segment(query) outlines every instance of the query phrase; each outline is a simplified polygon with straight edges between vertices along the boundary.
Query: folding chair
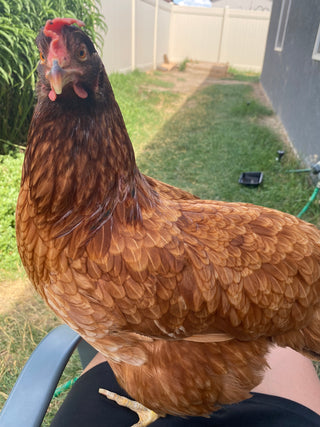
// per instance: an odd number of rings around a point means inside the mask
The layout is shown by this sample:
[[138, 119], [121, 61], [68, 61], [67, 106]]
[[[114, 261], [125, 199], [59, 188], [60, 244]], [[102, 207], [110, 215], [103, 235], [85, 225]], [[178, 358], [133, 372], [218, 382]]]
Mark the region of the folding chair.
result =
[[36, 348], [28, 360], [17, 380], [0, 414], [0, 427], [39, 427], [41, 424], [63, 371], [69, 359], [76, 348], [78, 349], [82, 366], [85, 367], [94, 356], [97, 351], [83, 340], [79, 335], [66, 325], [61, 325], [51, 331], [40, 343]]

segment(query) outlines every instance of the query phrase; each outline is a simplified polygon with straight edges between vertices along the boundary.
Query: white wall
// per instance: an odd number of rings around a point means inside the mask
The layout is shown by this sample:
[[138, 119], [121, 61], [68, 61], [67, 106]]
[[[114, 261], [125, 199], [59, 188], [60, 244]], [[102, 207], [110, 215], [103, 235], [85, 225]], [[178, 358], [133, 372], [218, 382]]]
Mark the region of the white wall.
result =
[[[227, 8], [200, 8], [176, 6], [160, 0], [115, 0], [102, 0], [102, 9], [108, 28], [103, 53], [103, 59], [108, 72], [118, 71], [122, 73], [135, 68], [144, 69], [152, 69], [155, 59], [157, 65], [162, 64], [165, 53], [171, 62], [180, 62], [187, 58], [200, 61], [228, 63], [232, 66], [241, 69], [261, 71], [262, 67], [269, 23], [271, 13], [267, 11], [255, 11], [235, 10]], [[158, 14], [156, 19], [156, 6], [158, 2]], [[155, 32], [155, 22], [157, 26]]]

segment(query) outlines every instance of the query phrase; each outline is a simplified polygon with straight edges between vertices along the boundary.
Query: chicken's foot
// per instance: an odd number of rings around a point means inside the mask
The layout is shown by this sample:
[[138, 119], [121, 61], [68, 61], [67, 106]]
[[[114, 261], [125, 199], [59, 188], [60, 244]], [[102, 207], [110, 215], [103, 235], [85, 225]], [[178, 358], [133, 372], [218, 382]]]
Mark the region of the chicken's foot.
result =
[[113, 392], [100, 388], [99, 393], [105, 396], [109, 399], [113, 400], [120, 405], [128, 408], [137, 413], [139, 418], [139, 422], [133, 425], [132, 427], [145, 427], [158, 419], [160, 416], [140, 403], [129, 399], [123, 396], [121, 396]]

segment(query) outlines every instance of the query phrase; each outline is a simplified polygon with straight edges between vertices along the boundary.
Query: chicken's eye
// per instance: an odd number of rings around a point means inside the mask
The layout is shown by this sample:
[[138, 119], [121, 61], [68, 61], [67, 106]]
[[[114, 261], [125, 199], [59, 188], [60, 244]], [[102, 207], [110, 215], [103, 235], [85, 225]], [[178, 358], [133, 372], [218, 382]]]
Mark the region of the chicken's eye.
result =
[[40, 52], [39, 56], [40, 54], [40, 60], [41, 64], [44, 64], [45, 62], [46, 61], [44, 56], [42, 52]]
[[85, 61], [87, 58], [87, 51], [85, 46], [83, 45], [82, 44], [78, 52], [78, 57], [81, 61]]

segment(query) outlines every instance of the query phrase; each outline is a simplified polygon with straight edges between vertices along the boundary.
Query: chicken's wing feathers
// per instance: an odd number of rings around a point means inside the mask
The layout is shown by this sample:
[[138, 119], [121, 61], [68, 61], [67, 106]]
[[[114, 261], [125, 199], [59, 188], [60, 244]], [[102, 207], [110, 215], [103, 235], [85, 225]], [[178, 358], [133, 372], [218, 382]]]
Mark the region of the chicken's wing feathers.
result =
[[[109, 252], [99, 259], [95, 250], [95, 238], [87, 245], [86, 254], [91, 264], [96, 262], [104, 273], [100, 279], [114, 296], [118, 307], [135, 306], [135, 315], [123, 312], [129, 330], [133, 325], [138, 332], [148, 335], [168, 338], [210, 333], [211, 328], [220, 329], [237, 336], [271, 334], [279, 328], [288, 328], [292, 322], [303, 323], [307, 314], [301, 319], [300, 304], [312, 306], [315, 289], [311, 292], [311, 284], [319, 280], [319, 236], [315, 228], [289, 215], [245, 204], [225, 204], [221, 202], [191, 201], [166, 201], [155, 211], [146, 212], [141, 226], [122, 229], [121, 222], [114, 223]], [[300, 238], [304, 232], [309, 238]]]

